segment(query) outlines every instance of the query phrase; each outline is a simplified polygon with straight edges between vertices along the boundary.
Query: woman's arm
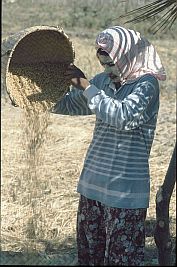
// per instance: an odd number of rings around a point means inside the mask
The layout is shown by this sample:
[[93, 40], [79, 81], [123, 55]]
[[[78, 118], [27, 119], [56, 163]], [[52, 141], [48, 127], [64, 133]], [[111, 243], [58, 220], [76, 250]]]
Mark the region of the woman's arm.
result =
[[83, 94], [83, 90], [82, 90], [72, 87], [70, 92], [69, 92], [59, 101], [56, 104], [51, 110], [50, 112], [53, 113], [57, 114], [70, 115], [90, 115], [94, 113], [90, 110], [90, 109], [87, 104], [87, 100], [85, 96]]
[[121, 101], [117, 100], [106, 95], [104, 91], [99, 89], [95, 85], [91, 85], [85, 90], [84, 94], [87, 99], [88, 106], [96, 115], [100, 119], [106, 123], [116, 127], [121, 130], [129, 130], [134, 129], [148, 122], [153, 116], [157, 115], [158, 107], [159, 103], [159, 85], [157, 79], [152, 76], [148, 76], [148, 80], [145, 75], [137, 83], [132, 93], [130, 94]]
[[70, 92], [69, 92], [59, 101], [56, 104], [52, 109], [51, 111], [52, 113], [68, 115], [89, 115], [93, 114], [87, 104], [87, 100], [85, 96], [84, 97], [83, 92], [90, 84], [89, 82], [82, 71], [74, 65], [70, 65], [64, 76], [71, 80], [72, 87]]

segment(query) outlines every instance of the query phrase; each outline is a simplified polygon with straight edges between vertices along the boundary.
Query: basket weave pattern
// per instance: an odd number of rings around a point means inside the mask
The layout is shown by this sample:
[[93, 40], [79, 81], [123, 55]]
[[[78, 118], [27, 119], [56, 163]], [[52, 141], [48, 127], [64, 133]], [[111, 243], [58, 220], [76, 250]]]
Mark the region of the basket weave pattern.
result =
[[[51, 108], [69, 89], [70, 81], [64, 77], [64, 73], [68, 65], [74, 62], [74, 47], [66, 34], [59, 28], [43, 26], [35, 26], [37, 27], [32, 27], [23, 31], [19, 34], [10, 37], [5, 41], [6, 53], [4, 60], [6, 59], [5, 79], [6, 89], [11, 99], [20, 107], [24, 109], [32, 109], [36, 111], [44, 111]], [[6, 49], [11, 46], [10, 50]]]

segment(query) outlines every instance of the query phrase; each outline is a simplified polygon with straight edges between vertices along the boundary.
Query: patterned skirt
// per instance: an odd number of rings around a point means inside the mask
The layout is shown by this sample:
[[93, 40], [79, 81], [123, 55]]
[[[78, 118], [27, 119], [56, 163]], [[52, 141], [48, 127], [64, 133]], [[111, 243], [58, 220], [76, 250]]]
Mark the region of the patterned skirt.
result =
[[84, 195], [80, 197], [77, 219], [77, 237], [78, 259], [78, 265], [97, 266], [144, 266], [145, 229], [145, 221], [147, 209], [129, 209], [109, 207], [97, 201], [85, 198]]

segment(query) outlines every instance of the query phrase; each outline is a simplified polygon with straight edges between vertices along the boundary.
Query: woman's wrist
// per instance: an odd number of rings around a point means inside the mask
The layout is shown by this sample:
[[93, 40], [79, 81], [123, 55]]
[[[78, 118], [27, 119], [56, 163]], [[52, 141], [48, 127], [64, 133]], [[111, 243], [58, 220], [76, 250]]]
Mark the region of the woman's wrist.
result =
[[72, 78], [72, 85], [77, 88], [83, 90], [84, 90], [90, 85], [89, 81], [85, 78]]

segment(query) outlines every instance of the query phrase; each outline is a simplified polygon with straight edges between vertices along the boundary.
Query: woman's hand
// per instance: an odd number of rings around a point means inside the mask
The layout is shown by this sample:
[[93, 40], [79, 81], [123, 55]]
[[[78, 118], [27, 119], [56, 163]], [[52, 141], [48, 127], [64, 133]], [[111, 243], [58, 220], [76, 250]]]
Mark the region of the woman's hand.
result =
[[82, 90], [85, 90], [90, 84], [89, 82], [85, 76], [85, 74], [78, 68], [74, 65], [70, 65], [64, 75], [69, 79], [71, 80], [71, 84], [75, 87]]

